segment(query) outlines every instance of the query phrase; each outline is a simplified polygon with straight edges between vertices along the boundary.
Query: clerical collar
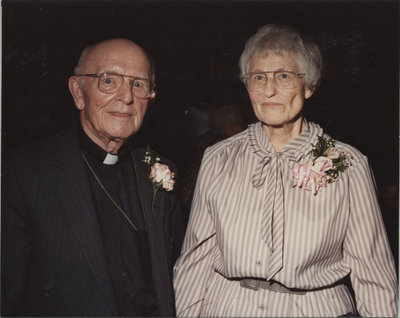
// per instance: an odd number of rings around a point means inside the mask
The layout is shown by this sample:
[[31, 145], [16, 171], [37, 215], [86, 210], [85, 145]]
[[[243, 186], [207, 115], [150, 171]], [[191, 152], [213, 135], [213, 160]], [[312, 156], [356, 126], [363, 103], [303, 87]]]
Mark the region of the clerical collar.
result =
[[80, 147], [82, 151], [90, 156], [100, 163], [107, 165], [113, 165], [117, 163], [117, 162], [121, 162], [125, 160], [128, 156], [131, 150], [132, 146], [132, 138], [123, 144], [116, 155], [110, 154], [105, 151], [99, 146], [90, 139], [84, 131], [80, 123], [78, 125], [78, 136]]
[[109, 165], [113, 165], [118, 162], [119, 157], [117, 156], [119, 155], [110, 154], [108, 152], [103, 162], [103, 164]]

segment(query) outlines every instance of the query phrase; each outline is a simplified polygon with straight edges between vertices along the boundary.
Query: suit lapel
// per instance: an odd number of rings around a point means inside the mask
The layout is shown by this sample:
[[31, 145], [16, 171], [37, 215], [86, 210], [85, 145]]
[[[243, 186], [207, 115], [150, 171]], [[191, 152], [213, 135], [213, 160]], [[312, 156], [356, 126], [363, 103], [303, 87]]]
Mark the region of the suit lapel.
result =
[[149, 173], [146, 165], [141, 160], [140, 154], [132, 152], [133, 156], [134, 164], [136, 168], [136, 173], [138, 182], [139, 190], [142, 199], [143, 207], [143, 212], [145, 216], [147, 224], [153, 229], [156, 227], [158, 231], [163, 230], [164, 219], [165, 215], [165, 211], [163, 211], [162, 201], [160, 195], [161, 190], [159, 190], [156, 196], [153, 205], [153, 187], [150, 181], [145, 178]]
[[66, 167], [60, 177], [60, 181], [58, 184], [58, 193], [65, 211], [69, 214], [73, 221], [72, 223], [76, 236], [82, 247], [87, 261], [92, 271], [105, 300], [108, 304], [113, 315], [117, 316], [118, 312], [113, 291], [100, 230], [94, 205], [86, 170], [78, 145], [76, 140], [76, 147], [72, 146], [69, 150], [63, 158], [67, 162]]
[[153, 274], [153, 280], [161, 315], [164, 316], [171, 316], [173, 312], [173, 299], [171, 287], [171, 278], [169, 274], [169, 268], [167, 260], [167, 256], [166, 247], [164, 239], [164, 228], [166, 213], [167, 213], [163, 195], [160, 189], [156, 196], [153, 210], [153, 188], [151, 183], [144, 176], [149, 174], [147, 167], [142, 161], [144, 157], [144, 152], [134, 150], [133, 155], [137, 171], [136, 172], [138, 179], [138, 184], [142, 198], [144, 213], [146, 220], [148, 233], [148, 237], [151, 254]]

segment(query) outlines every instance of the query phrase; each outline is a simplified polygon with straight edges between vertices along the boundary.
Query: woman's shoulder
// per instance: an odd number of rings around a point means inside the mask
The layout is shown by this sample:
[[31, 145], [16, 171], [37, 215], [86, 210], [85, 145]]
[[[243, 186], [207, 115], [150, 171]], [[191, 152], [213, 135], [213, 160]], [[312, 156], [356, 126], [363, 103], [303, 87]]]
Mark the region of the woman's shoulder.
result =
[[339, 140], [335, 140], [335, 145], [337, 148], [338, 149], [350, 154], [353, 158], [357, 159], [364, 158], [365, 156], [360, 150], [353, 146], [347, 143], [343, 142]]
[[[356, 160], [360, 160], [361, 158], [365, 158], [365, 155], [359, 150], [355, 147], [345, 142], [335, 138], [335, 136], [331, 135], [330, 131], [328, 131], [317, 123], [309, 121], [308, 125], [311, 131], [312, 138], [317, 144], [321, 136], [326, 142], [332, 140], [333, 142], [333, 147], [342, 152], [345, 152], [350, 157]], [[317, 145], [313, 143], [313, 146]]]
[[368, 160], [367, 156], [362, 153], [359, 149], [345, 142], [334, 138], [324, 132], [324, 137], [328, 139], [332, 138], [334, 142], [334, 147], [340, 152], [345, 154], [351, 166], [356, 166], [358, 162], [364, 161], [362, 162], [367, 162]]
[[246, 142], [247, 138], [247, 131], [248, 129], [245, 130], [239, 133], [228, 138], [218, 142], [211, 146], [207, 147], [204, 153], [204, 157], [211, 158], [209, 157], [214, 157], [225, 153], [230, 152], [235, 149], [241, 148], [244, 143]]

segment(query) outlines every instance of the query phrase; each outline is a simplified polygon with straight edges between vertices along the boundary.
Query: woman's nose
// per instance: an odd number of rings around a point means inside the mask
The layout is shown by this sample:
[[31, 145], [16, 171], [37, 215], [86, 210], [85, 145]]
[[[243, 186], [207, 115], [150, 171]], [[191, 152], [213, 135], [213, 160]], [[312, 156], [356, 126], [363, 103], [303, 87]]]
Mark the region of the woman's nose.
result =
[[274, 96], [276, 93], [276, 84], [274, 80], [275, 79], [269, 78], [267, 76], [265, 85], [264, 90], [264, 92], [265, 96], [270, 97]]

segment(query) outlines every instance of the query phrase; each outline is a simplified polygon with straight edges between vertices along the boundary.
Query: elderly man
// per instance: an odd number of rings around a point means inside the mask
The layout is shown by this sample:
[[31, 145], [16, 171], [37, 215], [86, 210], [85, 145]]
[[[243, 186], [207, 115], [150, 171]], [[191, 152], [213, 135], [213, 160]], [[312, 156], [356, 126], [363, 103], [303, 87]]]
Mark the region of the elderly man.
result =
[[179, 204], [173, 186], [173, 166], [171, 162], [140, 149], [132, 149], [132, 137], [140, 128], [150, 100], [154, 98], [153, 69], [148, 57], [142, 48], [127, 39], [110, 39], [85, 49], [73, 76], [69, 80], [69, 88], [80, 114], [80, 121], [74, 126], [54, 136], [19, 149], [6, 162], [3, 196], [2, 233], [2, 316], [175, 316], [171, 271], [173, 264], [179, 253], [183, 234]]

